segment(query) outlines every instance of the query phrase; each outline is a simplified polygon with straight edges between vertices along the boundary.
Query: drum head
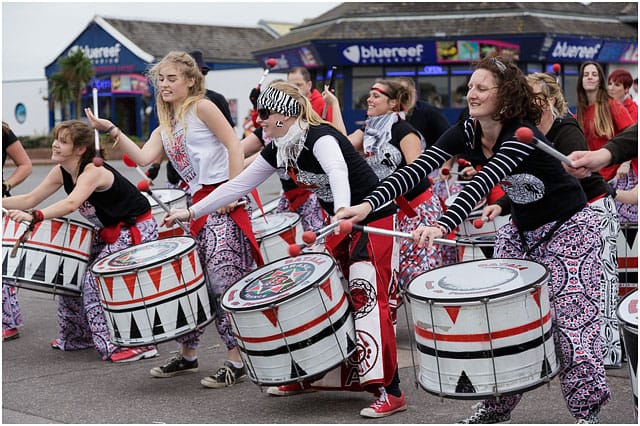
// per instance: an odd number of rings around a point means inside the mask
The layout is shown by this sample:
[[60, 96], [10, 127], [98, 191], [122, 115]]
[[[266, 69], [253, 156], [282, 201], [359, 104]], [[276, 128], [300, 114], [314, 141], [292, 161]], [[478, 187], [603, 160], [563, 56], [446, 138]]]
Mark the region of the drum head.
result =
[[178, 236], [144, 243], [133, 246], [111, 254], [95, 262], [91, 268], [92, 273], [101, 275], [116, 274], [125, 271], [130, 271], [138, 269], [142, 269], [166, 262], [167, 260], [175, 257], [179, 257], [186, 252], [190, 251], [195, 245], [195, 239], [185, 236]]
[[617, 310], [617, 315], [619, 320], [632, 327], [637, 329], [638, 325], [638, 291], [636, 290], [626, 295], [619, 303]]
[[303, 292], [315, 284], [322, 284], [336, 267], [334, 259], [325, 253], [310, 253], [291, 258], [286, 258], [273, 262], [254, 271], [243, 278], [227, 290], [222, 299], [222, 306], [231, 311], [249, 310], [266, 306], [283, 301]]
[[266, 215], [252, 220], [252, 226], [256, 239], [263, 239], [269, 236], [278, 234], [282, 231], [290, 228], [296, 225], [300, 220], [298, 213], [288, 212], [278, 213]]
[[[161, 201], [166, 204], [171, 203], [184, 197], [186, 197], [186, 193], [182, 190], [178, 189], [166, 188], [161, 189], [154, 189], [153, 194]], [[141, 192], [148, 200], [152, 208], [153, 207], [159, 206], [155, 199], [151, 197], [147, 192]]]
[[420, 275], [410, 282], [408, 292], [409, 296], [421, 300], [451, 302], [449, 301], [469, 302], [487, 298], [495, 298], [518, 292], [548, 279], [548, 272], [545, 266], [536, 262], [519, 259], [482, 259], [438, 268], [427, 272]]

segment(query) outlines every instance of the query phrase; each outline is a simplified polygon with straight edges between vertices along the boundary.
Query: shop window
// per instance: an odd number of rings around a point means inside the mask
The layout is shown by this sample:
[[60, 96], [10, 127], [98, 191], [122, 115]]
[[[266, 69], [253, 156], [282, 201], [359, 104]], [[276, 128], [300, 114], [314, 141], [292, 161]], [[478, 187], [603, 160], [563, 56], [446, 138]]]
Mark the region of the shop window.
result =
[[352, 110], [367, 110], [367, 99], [369, 95], [369, 91], [375, 80], [375, 77], [362, 77], [358, 78], [352, 78]]
[[426, 77], [420, 76], [418, 79], [417, 89], [419, 98], [439, 108], [447, 108], [449, 105], [450, 96], [449, 92], [448, 77], [446, 76], [432, 76]]
[[383, 74], [383, 68], [376, 66], [374, 67], [353, 67], [352, 72], [353, 77], [373, 76], [373, 78], [380, 78]]
[[404, 77], [411, 77], [416, 75], [416, 69], [413, 65], [409, 67], [385, 67], [385, 78]]

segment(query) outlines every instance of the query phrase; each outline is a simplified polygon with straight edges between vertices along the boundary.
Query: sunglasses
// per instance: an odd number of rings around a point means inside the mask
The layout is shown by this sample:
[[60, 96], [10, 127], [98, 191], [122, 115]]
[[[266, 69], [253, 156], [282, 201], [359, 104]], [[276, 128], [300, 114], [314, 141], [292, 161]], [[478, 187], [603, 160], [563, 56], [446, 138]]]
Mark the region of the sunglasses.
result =
[[259, 109], [258, 111], [258, 115], [261, 120], [267, 120], [271, 114], [273, 112], [268, 109]]

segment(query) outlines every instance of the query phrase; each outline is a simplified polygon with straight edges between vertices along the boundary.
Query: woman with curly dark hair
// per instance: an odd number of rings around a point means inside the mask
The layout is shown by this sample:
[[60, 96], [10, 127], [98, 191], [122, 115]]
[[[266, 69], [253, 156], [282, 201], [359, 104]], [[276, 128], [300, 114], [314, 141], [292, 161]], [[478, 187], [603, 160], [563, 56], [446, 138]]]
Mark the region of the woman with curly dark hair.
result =
[[[515, 132], [525, 126], [543, 143], [549, 143], [536, 126], [542, 115], [543, 100], [534, 94], [521, 70], [514, 63], [505, 63], [497, 57], [480, 60], [470, 79], [468, 97], [470, 118], [452, 127], [415, 161], [392, 174], [360, 204], [338, 212], [336, 219], [362, 220], [371, 211], [410, 189], [418, 182], [454, 155], [461, 155], [482, 168], [465, 187], [444, 215], [437, 220], [438, 226], [416, 228], [413, 238], [421, 244], [432, 245], [434, 239], [443, 237], [467, 218], [473, 207], [498, 183], [509, 197], [512, 220], [497, 231], [493, 258], [526, 258], [545, 265], [550, 272], [549, 295], [554, 325], [553, 336], [560, 362], [561, 388], [571, 414], [580, 423], [598, 423], [598, 411], [610, 398], [602, 357], [599, 313], [601, 264], [599, 258], [601, 245], [597, 214], [587, 203], [586, 197], [577, 179], [568, 174], [558, 160], [532, 145], [516, 141]], [[476, 405], [474, 414], [460, 423], [499, 423], [509, 421], [513, 410], [521, 398], [521, 393], [488, 399]]]

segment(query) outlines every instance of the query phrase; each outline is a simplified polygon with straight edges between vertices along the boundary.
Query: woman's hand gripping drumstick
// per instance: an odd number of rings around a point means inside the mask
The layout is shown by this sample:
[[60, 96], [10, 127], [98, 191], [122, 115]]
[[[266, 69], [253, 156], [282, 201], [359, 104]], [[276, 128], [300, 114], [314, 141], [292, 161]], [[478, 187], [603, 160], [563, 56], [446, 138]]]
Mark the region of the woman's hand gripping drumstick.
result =
[[25, 225], [28, 227], [25, 231], [16, 241], [10, 252], [9, 256], [12, 258], [16, 257], [19, 246], [29, 239], [36, 223], [43, 220], [41, 211], [36, 210], [29, 212], [18, 210], [8, 210], [2, 207], [2, 213], [14, 221]]
[[[437, 229], [442, 233], [439, 227], [419, 227], [411, 233], [407, 233], [368, 226], [359, 225], [347, 220], [340, 222], [340, 232], [349, 233], [355, 230], [380, 235], [410, 239], [418, 242], [419, 246], [423, 247], [426, 240], [429, 234], [427, 233], [428, 229]], [[429, 249], [432, 244], [437, 244], [455, 246], [457, 243], [453, 240], [449, 240], [441, 238], [429, 238]], [[422, 236], [425, 236], [425, 239], [421, 241]]]
[[340, 225], [341, 221], [337, 221], [315, 231], [305, 231], [302, 235], [303, 244], [290, 244], [288, 252], [290, 256], [294, 257], [300, 255], [303, 249], [315, 244], [317, 240], [325, 237], [333, 233], [334, 229]]
[[[192, 215], [190, 209], [177, 209], [172, 211], [150, 188], [150, 182], [147, 177], [146, 179], [138, 182], [137, 187], [140, 191], [145, 192], [150, 195], [166, 213], [163, 222], [163, 226], [170, 226], [176, 223], [188, 234], [190, 235], [190, 228], [182, 221], [191, 219]], [[184, 216], [186, 211], [186, 217]]]

